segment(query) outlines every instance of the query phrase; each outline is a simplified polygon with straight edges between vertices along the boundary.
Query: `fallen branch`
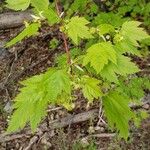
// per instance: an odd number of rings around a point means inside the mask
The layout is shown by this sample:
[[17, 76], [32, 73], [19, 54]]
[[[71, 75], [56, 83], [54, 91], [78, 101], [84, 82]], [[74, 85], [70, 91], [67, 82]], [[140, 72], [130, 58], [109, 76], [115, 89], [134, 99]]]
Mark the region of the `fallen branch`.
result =
[[93, 109], [93, 110], [86, 112], [81, 113], [73, 116], [72, 115], [61, 119], [56, 121], [49, 124], [51, 129], [62, 128], [72, 124], [78, 123], [86, 121], [90, 119], [92, 119], [98, 116], [98, 109]]
[[[65, 127], [69, 125], [82, 122], [86, 121], [90, 119], [92, 119], [98, 116], [98, 109], [94, 109], [87, 112], [85, 112], [75, 115], [71, 115], [66, 117], [59, 120], [55, 120], [55, 121], [49, 123], [49, 128], [52, 129], [56, 129]], [[30, 129], [26, 129], [25, 133], [24, 134], [16, 133], [10, 135], [6, 135], [4, 134], [0, 136], [0, 143], [4, 143], [5, 142], [10, 141], [21, 138], [27, 136], [32, 135], [32, 133]], [[46, 132], [50, 130], [48, 129], [46, 124], [42, 124], [44, 125], [41, 125], [40, 129], [42, 132]], [[39, 132], [35, 133], [38, 134], [38, 133]]]
[[11, 12], [0, 14], [0, 30], [8, 29], [22, 26], [24, 22], [24, 21], [28, 21], [32, 20], [31, 13], [31, 11], [27, 11], [23, 12]]

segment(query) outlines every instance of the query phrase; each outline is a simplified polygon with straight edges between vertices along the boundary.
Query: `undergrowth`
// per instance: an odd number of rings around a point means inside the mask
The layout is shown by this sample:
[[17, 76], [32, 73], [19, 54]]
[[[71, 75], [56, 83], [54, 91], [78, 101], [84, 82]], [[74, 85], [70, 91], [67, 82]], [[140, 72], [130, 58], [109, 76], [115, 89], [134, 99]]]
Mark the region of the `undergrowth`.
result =
[[[147, 116], [146, 112], [142, 111], [137, 114], [137, 113], [130, 109], [129, 104], [133, 103], [136, 104], [141, 104], [141, 99], [144, 95], [144, 89], [150, 89], [150, 82], [148, 77], [139, 77], [137, 73], [141, 71], [137, 65], [131, 61], [131, 56], [143, 57], [142, 44], [145, 40], [149, 40], [150, 37], [143, 27], [143, 22], [133, 20], [131, 19], [137, 17], [140, 12], [139, 20], [144, 21], [145, 26], [149, 24], [148, 19], [149, 10], [147, 5], [145, 6], [141, 1], [129, 0], [129, 2], [117, 0], [114, 2], [110, 1], [98, 3], [96, 0], [95, 3], [91, 0], [75, 0], [69, 2], [65, 0], [60, 1], [56, 0], [52, 2], [45, 0], [40, 1], [38, 0], [6, 0], [6, 7], [18, 11], [23, 11], [29, 8], [31, 8], [34, 13], [32, 22], [25, 22], [25, 27], [21, 33], [7, 43], [5, 47], [10, 47], [24, 39], [38, 34], [38, 30], [42, 27], [42, 22], [47, 22], [51, 27], [58, 28], [64, 42], [64, 53], [60, 54], [55, 60], [54, 66], [50, 68], [44, 73], [32, 77], [21, 82], [22, 88], [20, 88], [20, 92], [14, 100], [15, 102], [13, 106], [14, 110], [8, 127], [7, 132], [12, 132], [24, 128], [27, 123], [29, 123], [33, 131], [35, 131], [39, 123], [46, 115], [46, 109], [49, 104], [61, 105], [68, 110], [73, 110], [75, 98], [73, 94], [75, 90], [80, 90], [82, 92], [88, 103], [93, 103], [94, 100], [103, 101], [103, 108], [110, 128], [116, 131], [121, 138], [127, 139], [129, 135], [129, 121], [134, 121], [136, 125], [139, 125], [140, 120]], [[49, 45], [51, 49], [55, 48], [58, 44], [58, 40], [54, 39], [52, 40]], [[141, 7], [143, 8], [141, 12]], [[133, 16], [132, 18], [128, 16]]]

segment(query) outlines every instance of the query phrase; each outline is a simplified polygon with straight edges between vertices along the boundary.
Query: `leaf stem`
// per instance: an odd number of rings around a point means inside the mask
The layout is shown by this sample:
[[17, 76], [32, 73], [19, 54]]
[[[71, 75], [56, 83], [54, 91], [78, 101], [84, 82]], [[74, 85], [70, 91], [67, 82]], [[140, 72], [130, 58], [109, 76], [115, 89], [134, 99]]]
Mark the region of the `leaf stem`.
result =
[[[64, 45], [67, 57], [67, 62], [70, 66], [71, 64], [71, 59], [69, 47], [67, 41], [66, 35], [62, 32], [61, 31], [61, 35], [64, 42]], [[59, 8], [60, 2], [59, 0], [55, 0], [55, 4], [57, 12], [57, 13], [60, 17], [61, 14], [60, 7]]]

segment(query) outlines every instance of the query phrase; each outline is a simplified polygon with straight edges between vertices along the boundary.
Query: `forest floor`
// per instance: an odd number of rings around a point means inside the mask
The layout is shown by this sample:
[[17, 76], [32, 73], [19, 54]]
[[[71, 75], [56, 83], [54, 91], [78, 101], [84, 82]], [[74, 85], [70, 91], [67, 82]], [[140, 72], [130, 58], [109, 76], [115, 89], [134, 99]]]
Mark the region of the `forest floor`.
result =
[[[68, 112], [64, 109], [58, 106], [50, 106], [48, 110], [48, 114], [39, 127], [37, 133], [31, 133], [28, 127], [20, 132], [12, 134], [7, 136], [3, 136], [6, 130], [9, 117], [12, 111], [12, 107], [13, 99], [16, 95], [18, 93], [19, 81], [36, 74], [43, 72], [53, 65], [54, 58], [63, 51], [63, 46], [62, 42], [60, 38], [55, 30], [45, 26], [40, 32], [38, 36], [27, 39], [12, 48], [8, 49], [3, 48], [4, 43], [16, 35], [22, 29], [20, 28], [0, 31], [0, 150], [27, 150], [32, 149], [41, 150], [45, 149], [54, 150], [77, 150], [88, 149], [87, 146], [89, 145], [93, 145], [93, 149], [88, 150], [94, 150], [94, 147], [98, 147], [95, 149], [106, 150], [117, 150], [121, 149], [126, 150], [150, 150], [150, 118], [143, 121], [139, 129], [135, 128], [131, 122], [131, 135], [128, 142], [121, 140], [117, 139], [114, 133], [111, 132], [105, 124], [101, 124], [97, 125], [98, 120], [99, 121], [98, 117], [82, 122], [71, 124], [63, 128], [57, 129], [51, 129], [50, 123], [56, 119], [58, 120], [67, 116], [73, 116], [90, 110], [99, 108], [99, 104], [96, 103], [88, 108], [86, 107], [87, 103], [79, 93], [77, 93], [78, 97], [78, 101], [76, 103], [76, 109], [72, 112]], [[49, 41], [55, 36], [59, 41], [59, 46], [55, 49], [49, 49]], [[149, 60], [136, 59], [141, 68], [146, 67], [149, 62]], [[148, 98], [149, 103], [138, 109], [146, 109], [149, 113], [150, 107], [150, 95]], [[43, 127], [47, 129], [43, 131]]]

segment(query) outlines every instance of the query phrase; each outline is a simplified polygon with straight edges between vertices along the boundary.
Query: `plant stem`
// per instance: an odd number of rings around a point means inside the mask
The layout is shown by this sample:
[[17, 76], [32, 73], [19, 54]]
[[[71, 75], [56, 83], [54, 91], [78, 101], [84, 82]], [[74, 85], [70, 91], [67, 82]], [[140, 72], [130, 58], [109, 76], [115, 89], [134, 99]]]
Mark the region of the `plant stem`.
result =
[[[64, 42], [64, 45], [67, 57], [67, 62], [70, 66], [71, 64], [71, 59], [69, 47], [67, 41], [66, 35], [62, 32], [61, 31], [61, 35]], [[55, 0], [55, 4], [57, 12], [57, 13], [60, 17], [61, 13], [59, 6], [60, 3], [59, 0]]]

